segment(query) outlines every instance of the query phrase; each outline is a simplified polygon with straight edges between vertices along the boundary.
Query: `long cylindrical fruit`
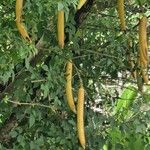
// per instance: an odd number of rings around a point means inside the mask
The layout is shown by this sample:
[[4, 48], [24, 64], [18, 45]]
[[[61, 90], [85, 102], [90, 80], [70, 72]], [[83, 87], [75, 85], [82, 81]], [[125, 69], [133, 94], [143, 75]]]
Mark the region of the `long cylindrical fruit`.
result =
[[78, 92], [78, 96], [77, 109], [77, 125], [78, 137], [81, 145], [85, 150], [86, 143], [85, 139], [84, 126], [84, 90], [83, 85], [81, 85]]
[[73, 98], [72, 87], [72, 75], [73, 65], [71, 60], [67, 62], [66, 71], [66, 95], [68, 104], [71, 110], [75, 113], [76, 113], [76, 110]]
[[[142, 58], [143, 62], [147, 61], [146, 65], [144, 62], [143, 66], [144, 64], [146, 68], [148, 64], [147, 65], [148, 61], [148, 53], [147, 38], [147, 18], [148, 17], [144, 16], [140, 19], [139, 26], [139, 46], [140, 54], [140, 58]], [[144, 57], [144, 61], [143, 58], [142, 57]]]
[[147, 53], [148, 55], [147, 44], [147, 20], [148, 20], [146, 16], [144, 16], [140, 19], [139, 26], [139, 45], [141, 50], [142, 50], [144, 57], [146, 57], [148, 60]]
[[31, 43], [31, 40], [25, 28], [22, 24], [22, 23], [17, 22], [16, 24], [19, 31], [23, 38], [29, 40]]
[[141, 71], [142, 76], [145, 83], [147, 84], [149, 81], [147, 72], [148, 64], [148, 53], [147, 38], [147, 18], [148, 17], [144, 16], [140, 19], [139, 24], [139, 64]]
[[57, 28], [58, 40], [58, 43], [59, 47], [63, 49], [64, 47], [64, 12], [65, 11], [61, 10], [59, 11], [58, 12]]
[[31, 40], [29, 36], [27, 31], [22, 23], [21, 19], [22, 15], [23, 1], [24, 0], [16, 0], [16, 27], [17, 25], [18, 30], [23, 38], [29, 40], [27, 41], [31, 42]]
[[16, 12], [16, 22], [21, 22], [22, 10], [23, 4], [23, 0], [16, 0], [16, 8], [15, 6]]
[[148, 64], [148, 63], [144, 58], [141, 53], [139, 60], [140, 72], [139, 72], [142, 76], [143, 79], [146, 84], [148, 84], [149, 80], [148, 73], [147, 71], [149, 70], [147, 70]]
[[124, 4], [124, 0], [117, 0], [117, 8], [118, 14], [120, 21], [121, 30], [125, 30], [126, 28], [125, 15]]
[[86, 0], [79, 0], [79, 2], [77, 6], [77, 8], [78, 10], [82, 8], [81, 7], [85, 4]]
[[145, 66], [146, 67], [148, 63], [148, 59], [146, 58], [145, 57], [142, 51], [140, 49], [139, 52], [139, 65], [141, 66]]
[[143, 79], [146, 84], [149, 84], [149, 78], [147, 72], [147, 70], [143, 69], [142, 71], [142, 75]]

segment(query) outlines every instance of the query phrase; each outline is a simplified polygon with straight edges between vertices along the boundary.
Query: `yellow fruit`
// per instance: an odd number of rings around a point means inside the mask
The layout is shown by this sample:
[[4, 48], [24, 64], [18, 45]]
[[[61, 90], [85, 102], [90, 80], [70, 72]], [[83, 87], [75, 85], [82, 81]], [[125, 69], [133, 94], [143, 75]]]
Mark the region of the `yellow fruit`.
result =
[[149, 82], [149, 78], [147, 72], [148, 71], [143, 69], [142, 72], [142, 76], [145, 83], [148, 84]]
[[139, 65], [144, 67], [145, 66], [146, 67], [148, 63], [148, 59], [146, 58], [141, 50], [139, 50]]
[[86, 0], [79, 0], [79, 2], [77, 8], [78, 10], [82, 8], [81, 7], [85, 4]]
[[31, 40], [24, 26], [20, 23], [16, 23], [18, 29], [23, 38], [29, 40], [31, 43]]
[[148, 66], [148, 60], [149, 60], [148, 56], [148, 52], [147, 39], [147, 18], [148, 17], [144, 16], [140, 19], [139, 24], [139, 61], [138, 61], [141, 71], [141, 73], [145, 83], [148, 84], [149, 81], [147, 72]]
[[23, 4], [23, 0], [16, 0], [16, 22], [21, 22], [22, 10]]
[[82, 85], [81, 85], [78, 92], [78, 96], [77, 109], [77, 126], [78, 136], [81, 146], [85, 149], [86, 142], [85, 140], [84, 125], [84, 89]]
[[23, 4], [23, 0], [16, 0], [16, 25], [20, 33], [23, 38], [29, 40], [27, 41], [31, 42], [31, 40], [24, 26], [21, 21], [22, 13]]
[[58, 43], [59, 47], [63, 49], [64, 47], [64, 12], [65, 11], [61, 10], [59, 11], [58, 12], [57, 28], [58, 40]]
[[126, 28], [125, 15], [124, 4], [124, 0], [117, 0], [117, 8], [118, 14], [120, 21], [121, 30], [125, 30]]
[[71, 110], [75, 113], [76, 113], [76, 110], [73, 98], [72, 89], [72, 69], [73, 67], [71, 59], [70, 61], [68, 61], [66, 69], [66, 95], [68, 104]]
[[140, 57], [143, 61], [143, 62], [147, 61], [145, 62], [147, 62], [146, 64], [144, 63], [145, 66], [146, 67], [147, 67], [148, 60], [148, 50], [147, 46], [148, 48], [147, 43], [147, 18], [148, 17], [144, 16], [140, 19], [139, 26], [139, 43]]

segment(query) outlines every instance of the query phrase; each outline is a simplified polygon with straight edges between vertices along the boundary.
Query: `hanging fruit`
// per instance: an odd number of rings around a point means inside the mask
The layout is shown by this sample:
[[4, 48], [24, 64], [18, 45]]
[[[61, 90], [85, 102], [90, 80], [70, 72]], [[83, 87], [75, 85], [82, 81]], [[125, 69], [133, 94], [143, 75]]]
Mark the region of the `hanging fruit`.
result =
[[82, 83], [81, 85], [78, 92], [78, 96], [77, 109], [77, 125], [78, 137], [81, 145], [85, 150], [86, 143], [85, 139], [84, 126], [84, 89]]
[[24, 26], [20, 23], [16, 22], [16, 23], [18, 30], [24, 39], [26, 39], [30, 41], [31, 43], [31, 40], [27, 32], [27, 31]]
[[31, 42], [31, 40], [26, 29], [25, 28], [21, 20], [22, 20], [21, 16], [22, 17], [23, 1], [24, 0], [16, 0], [16, 25], [18, 29], [18, 30], [22, 37], [30, 42]]
[[16, 22], [21, 22], [22, 10], [23, 4], [23, 0], [16, 0]]
[[58, 12], [57, 28], [58, 40], [58, 43], [59, 47], [63, 49], [64, 47], [64, 12], [65, 11], [61, 10], [59, 11]]
[[139, 24], [139, 55], [138, 64], [139, 64], [142, 76], [145, 83], [148, 84], [149, 80], [148, 73], [147, 74], [148, 70], [148, 58], [149, 60], [148, 53], [147, 38], [147, 18], [148, 17], [144, 16], [140, 19]]
[[75, 113], [76, 113], [76, 110], [73, 98], [72, 87], [72, 73], [73, 65], [72, 60], [70, 60], [67, 62], [66, 71], [66, 95], [68, 104], [71, 110]]
[[126, 30], [126, 26], [125, 17], [124, 2], [124, 0], [117, 0], [117, 8], [118, 14], [120, 21], [120, 26], [122, 31]]

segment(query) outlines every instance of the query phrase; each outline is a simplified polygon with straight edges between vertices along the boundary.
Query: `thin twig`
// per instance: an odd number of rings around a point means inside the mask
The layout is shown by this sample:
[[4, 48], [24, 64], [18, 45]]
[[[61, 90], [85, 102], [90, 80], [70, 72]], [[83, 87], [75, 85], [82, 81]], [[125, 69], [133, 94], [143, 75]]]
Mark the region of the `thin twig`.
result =
[[34, 107], [35, 106], [47, 108], [52, 109], [52, 108], [53, 107], [42, 104], [38, 103], [24, 103], [16, 101], [8, 100], [5, 102], [9, 102], [17, 105], [21, 105], [30, 106]]
[[105, 53], [101, 51], [101, 52], [91, 50], [85, 49], [81, 49], [86, 51], [87, 51], [87, 52], [99, 55], [108, 57], [118, 59], [118, 57], [106, 54], [103, 54]]
[[75, 68], [80, 81], [80, 85], [83, 86], [83, 82], [80, 74], [80, 70], [78, 68], [75, 64], [73, 64]]
[[42, 80], [35, 80], [31, 81], [31, 83], [44, 82], [48, 81], [44, 79], [40, 79]]

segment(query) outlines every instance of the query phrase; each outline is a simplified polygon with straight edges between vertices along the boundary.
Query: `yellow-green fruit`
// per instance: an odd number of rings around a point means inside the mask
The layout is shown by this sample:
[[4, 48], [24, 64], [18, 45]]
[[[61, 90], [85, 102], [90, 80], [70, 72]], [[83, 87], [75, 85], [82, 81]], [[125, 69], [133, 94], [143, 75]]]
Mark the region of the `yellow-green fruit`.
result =
[[81, 7], [85, 4], [86, 0], [79, 0], [79, 2], [77, 8], [78, 10], [82, 8]]
[[61, 10], [59, 11], [58, 12], [57, 28], [58, 40], [58, 43], [59, 47], [63, 49], [64, 47], [64, 12], [65, 11]]
[[85, 140], [84, 125], [84, 89], [82, 85], [81, 85], [78, 92], [78, 96], [77, 109], [77, 126], [78, 136], [81, 146], [85, 149], [86, 142]]
[[69, 61], [68, 61], [66, 69], [66, 95], [68, 104], [71, 110], [75, 113], [76, 113], [76, 110], [73, 98], [72, 87], [72, 73], [73, 65], [71, 60]]
[[124, 0], [117, 0], [117, 8], [118, 14], [120, 21], [121, 30], [125, 30], [126, 28], [125, 15], [124, 4]]

